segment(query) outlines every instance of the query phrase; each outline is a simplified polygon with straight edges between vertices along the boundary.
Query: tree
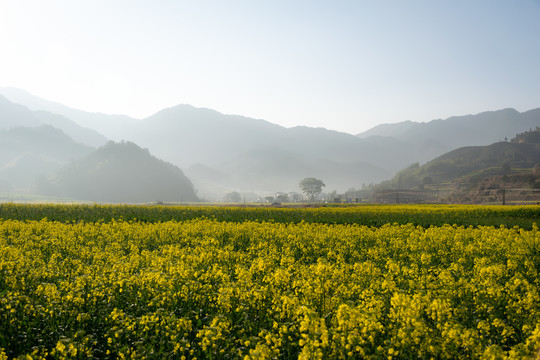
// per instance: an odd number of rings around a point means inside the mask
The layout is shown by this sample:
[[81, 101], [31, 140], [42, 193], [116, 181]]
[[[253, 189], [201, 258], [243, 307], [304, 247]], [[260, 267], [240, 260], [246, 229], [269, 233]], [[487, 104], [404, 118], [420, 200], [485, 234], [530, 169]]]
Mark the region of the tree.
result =
[[239, 203], [241, 200], [241, 194], [237, 192], [231, 192], [227, 194], [226, 194], [224, 198], [225, 203], [226, 202], [235, 203]]
[[275, 199], [277, 202], [284, 203], [289, 201], [289, 197], [288, 194], [280, 192], [278, 193], [276, 193], [276, 197]]
[[304, 179], [300, 181], [299, 186], [303, 193], [307, 196], [308, 196], [310, 200], [314, 200], [316, 196], [320, 194], [322, 192], [322, 188], [326, 186], [325, 185], [321, 180], [314, 178], [304, 178]]

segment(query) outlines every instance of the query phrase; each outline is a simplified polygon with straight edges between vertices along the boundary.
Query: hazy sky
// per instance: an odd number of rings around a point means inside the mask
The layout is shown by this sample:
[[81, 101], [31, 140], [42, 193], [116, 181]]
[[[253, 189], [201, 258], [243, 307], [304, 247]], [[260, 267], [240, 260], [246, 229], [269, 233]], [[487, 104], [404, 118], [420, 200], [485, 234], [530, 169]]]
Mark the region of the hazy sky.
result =
[[260, 118], [289, 127], [297, 125], [318, 126], [353, 133], [361, 132], [377, 124], [407, 120], [422, 121], [512, 107], [520, 111], [540, 107], [540, 0], [397, 0], [393, 1], [377, 0], [282, 0], [214, 0], [146, 0], [0, 0], [0, 85], [21, 88], [41, 97], [83, 110], [126, 114], [141, 119], [164, 108], [182, 103], [211, 108], [224, 113]]

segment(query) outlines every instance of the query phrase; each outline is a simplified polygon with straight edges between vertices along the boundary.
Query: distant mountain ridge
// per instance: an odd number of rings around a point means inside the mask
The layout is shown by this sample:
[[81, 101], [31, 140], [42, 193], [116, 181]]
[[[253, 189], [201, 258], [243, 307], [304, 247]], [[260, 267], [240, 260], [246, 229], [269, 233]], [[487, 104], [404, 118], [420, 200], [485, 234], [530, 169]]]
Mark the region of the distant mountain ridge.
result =
[[107, 138], [96, 131], [82, 126], [64, 116], [41, 110], [35, 111], [30, 110], [26, 106], [10, 101], [5, 97], [0, 94], [0, 129], [7, 129], [13, 127], [37, 127], [43, 125], [50, 125], [61, 130], [78, 142], [91, 146], [101, 146], [107, 142]]
[[82, 127], [92, 129], [106, 138], [99, 146], [103, 145], [108, 139], [119, 141], [123, 139], [122, 135], [125, 128], [134, 125], [138, 120], [125, 115], [110, 115], [99, 113], [86, 112], [81, 110], [75, 109], [56, 102], [46, 100], [33, 95], [24, 90], [7, 87], [0, 87], [0, 94], [13, 103], [21, 104], [34, 111], [45, 111], [62, 116], [73, 121]]
[[14, 103], [0, 95], [0, 189], [14, 191], [31, 191], [37, 179], [52, 174], [58, 169], [70, 161], [88, 154], [97, 146], [104, 144], [108, 140], [94, 130], [82, 127], [73, 121], [62, 116], [43, 111], [32, 111], [23, 105]]
[[5, 129], [16, 126], [20, 126], [33, 127], [41, 125], [41, 121], [37, 120], [33, 113], [29, 109], [22, 105], [13, 103], [9, 101], [4, 97], [0, 95], [0, 128]]
[[419, 123], [408, 120], [404, 121], [395, 123], [386, 123], [380, 124], [364, 132], [355, 135], [361, 138], [364, 138], [372, 136], [377, 136], [394, 137], [398, 138], [405, 132], [409, 129], [421, 123]]
[[[319, 176], [327, 180], [327, 186], [331, 188], [340, 188], [379, 181], [391, 175], [393, 169], [399, 169], [404, 159], [399, 155], [393, 156], [391, 147], [379, 146], [368, 141], [362, 141], [350, 134], [318, 128], [299, 127], [287, 128], [262, 120], [257, 120], [235, 115], [225, 115], [213, 110], [196, 108], [188, 105], [179, 105], [172, 108], [165, 109], [154, 115], [141, 121], [138, 125], [126, 130], [126, 137], [134, 142], [150, 149], [158, 156], [182, 168], [188, 169], [192, 164], [201, 164], [227, 175], [227, 186], [232, 189], [268, 192], [285, 191], [298, 191], [298, 181], [304, 177]], [[212, 187], [223, 187], [222, 179], [215, 181], [208, 177], [193, 179], [197, 185], [215, 183], [204, 191], [212, 194]], [[290, 171], [292, 158], [297, 163]], [[384, 162], [384, 166], [373, 165]], [[345, 170], [337, 173], [333, 169]]]
[[56, 111], [79, 125], [88, 125], [114, 140], [125, 139], [150, 150], [155, 156], [186, 170], [186, 174], [192, 177], [196, 188], [218, 200], [226, 190], [259, 192], [298, 191], [298, 182], [304, 177], [320, 177], [327, 185], [326, 190], [344, 191], [349, 188], [382, 181], [409, 165], [417, 162], [423, 164], [447, 152], [463, 146], [486, 145], [540, 125], [540, 108], [521, 113], [511, 109], [486, 112], [474, 115], [459, 116], [423, 123], [408, 121], [396, 124], [383, 124], [357, 136], [321, 128], [313, 128], [302, 126], [287, 128], [267, 121], [235, 115], [226, 115], [210, 109], [198, 108], [188, 105], [180, 105], [164, 109], [149, 117], [140, 120], [118, 115], [95, 114], [73, 109], [35, 97], [21, 90], [0, 88], [0, 94], [8, 95], [34, 110]]
[[473, 146], [488, 145], [495, 142], [514, 137], [519, 132], [535, 128], [540, 125], [540, 108], [534, 109], [522, 113], [510, 108], [494, 111], [488, 111], [473, 115], [455, 116], [443, 120], [439, 119], [424, 123], [417, 123], [409, 121], [393, 124], [385, 124], [379, 125], [357, 136], [361, 138], [372, 136], [391, 136], [407, 142], [429, 139], [442, 145], [449, 151], [464, 146]]
[[[435, 121], [424, 125], [411, 122], [405, 122], [396, 126], [387, 125], [381, 135], [372, 135], [364, 138], [321, 128], [297, 127], [287, 128], [264, 121], [229, 115], [224, 115], [212, 110], [200, 109], [187, 105], [179, 105], [162, 111], [142, 121], [130, 136], [133, 141], [151, 149], [159, 156], [180, 166], [188, 168], [192, 163], [200, 163], [227, 175], [227, 180], [219, 180], [240, 188], [255, 190], [270, 190], [271, 184], [278, 189], [290, 189], [301, 177], [317, 176], [327, 180], [329, 188], [345, 189], [367, 183], [377, 182], [414, 162], [426, 162], [448, 151], [463, 145], [476, 145], [474, 138], [478, 136], [478, 144], [495, 142], [502, 133], [509, 136], [540, 124], [540, 109], [521, 114], [509, 109]], [[200, 178], [205, 184], [212, 181], [208, 178]]]

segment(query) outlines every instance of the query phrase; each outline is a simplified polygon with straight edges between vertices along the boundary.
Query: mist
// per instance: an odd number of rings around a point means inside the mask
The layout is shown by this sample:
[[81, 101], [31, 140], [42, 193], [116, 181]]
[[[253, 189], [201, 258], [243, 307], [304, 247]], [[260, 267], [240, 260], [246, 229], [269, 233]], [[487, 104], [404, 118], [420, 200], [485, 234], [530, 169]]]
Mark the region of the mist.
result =
[[302, 126], [287, 128], [264, 120], [220, 113], [216, 110], [180, 105], [164, 109], [144, 119], [132, 119], [127, 116], [85, 112], [36, 97], [20, 89], [0, 89], [0, 174], [0, 192], [48, 197], [54, 201], [65, 200], [101, 202], [138, 203], [212, 201], [223, 201], [229, 193], [236, 192], [255, 200], [280, 194], [299, 193], [299, 180], [310, 177], [321, 179], [325, 184], [326, 200], [336, 195], [368, 188], [393, 178], [395, 174], [413, 164], [424, 164], [458, 147], [487, 145], [540, 125], [540, 117], [536, 110], [520, 113], [512, 108], [421, 123], [409, 121], [375, 127], [364, 133], [356, 135], [325, 129]]

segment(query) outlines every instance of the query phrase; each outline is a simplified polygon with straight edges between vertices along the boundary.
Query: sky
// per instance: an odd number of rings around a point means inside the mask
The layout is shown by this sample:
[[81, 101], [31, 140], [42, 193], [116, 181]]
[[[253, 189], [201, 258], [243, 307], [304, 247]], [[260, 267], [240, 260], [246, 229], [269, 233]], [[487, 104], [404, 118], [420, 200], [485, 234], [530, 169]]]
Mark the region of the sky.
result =
[[288, 127], [300, 125], [325, 128], [356, 134], [382, 123], [393, 123], [408, 120], [421, 122], [512, 107], [523, 112], [540, 106], [540, 0], [331, 0], [91, 0], [0, 0], [0, 86], [21, 88], [37, 96], [83, 110], [145, 118], [164, 108], [182, 104], [211, 108], [226, 114], [236, 114], [265, 120]]

